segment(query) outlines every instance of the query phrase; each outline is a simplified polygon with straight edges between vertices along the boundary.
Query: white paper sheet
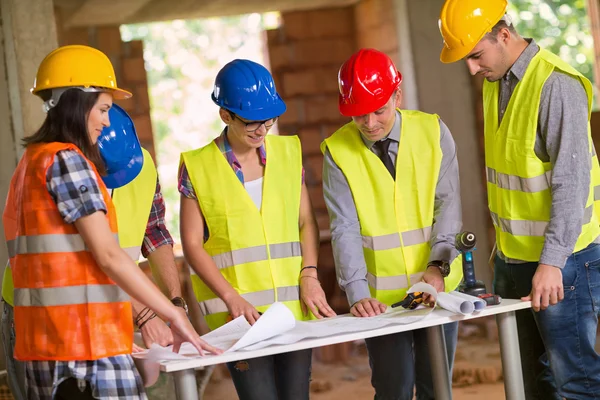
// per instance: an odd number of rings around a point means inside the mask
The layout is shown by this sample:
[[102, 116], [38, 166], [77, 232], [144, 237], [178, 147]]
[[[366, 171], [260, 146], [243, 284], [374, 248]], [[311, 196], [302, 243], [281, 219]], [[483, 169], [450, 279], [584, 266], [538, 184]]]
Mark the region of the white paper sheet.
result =
[[473, 303], [469, 301], [456, 296], [451, 295], [447, 293], [438, 293], [438, 305], [447, 310], [455, 313], [459, 313], [465, 315], [473, 313], [475, 307]]
[[[201, 337], [208, 343], [227, 352], [235, 351], [280, 334], [293, 328], [295, 324], [295, 320], [293, 315], [287, 307], [281, 303], [274, 303], [257, 321], [252, 327], [246, 320], [245, 317], [241, 316], [230, 322], [207, 334]], [[172, 352], [172, 346], [164, 347], [154, 344], [151, 347], [145, 354], [137, 354], [137, 358], [142, 358], [152, 362], [156, 362], [170, 360], [179, 360], [186, 359], [190, 357], [199, 357], [197, 350], [189, 343], [184, 343], [181, 347], [179, 353]]]
[[226, 351], [229, 352], [239, 350], [254, 344], [281, 334], [294, 328], [296, 321], [293, 313], [283, 304], [278, 302], [271, 305], [267, 310], [243, 336], [230, 348]]
[[[434, 308], [422, 306], [415, 310], [406, 310], [400, 307], [394, 309], [388, 308], [385, 313], [378, 316], [365, 318], [358, 318], [348, 314], [331, 318], [306, 322], [296, 321], [291, 311], [281, 303], [273, 303], [254, 325], [250, 326], [243, 316], [240, 317], [201, 337], [208, 343], [228, 352], [243, 350], [253, 350], [276, 344], [291, 344], [306, 338], [324, 337], [344, 333], [357, 332], [374, 329], [393, 324], [408, 324], [425, 318]], [[181, 347], [179, 354], [173, 353], [172, 346], [166, 347], [154, 345], [144, 354], [139, 354], [135, 356], [151, 362], [186, 359], [190, 357], [199, 357], [197, 350], [189, 343], [184, 343]], [[425, 292], [431, 294], [435, 301], [438, 295], [433, 287], [423, 282], [419, 282], [411, 287], [408, 292]]]
[[[244, 348], [243, 350], [255, 350], [277, 344], [292, 344], [304, 339], [313, 338], [318, 338], [337, 335], [347, 333], [359, 332], [381, 328], [388, 325], [397, 324], [409, 324], [420, 320], [426, 317], [429, 313], [433, 311], [432, 307], [421, 306], [417, 309], [413, 310], [407, 310], [400, 307], [392, 309], [390, 306], [384, 314], [372, 317], [360, 318], [347, 314], [331, 318], [309, 321], [297, 321], [294, 328], [270, 339], [264, 340], [253, 345]], [[425, 292], [431, 294], [435, 301], [437, 294], [432, 286], [422, 282], [419, 282], [409, 289], [408, 292]]]
[[201, 338], [211, 345], [221, 349], [226, 350], [233, 346], [251, 329], [251, 325], [247, 321], [244, 316], [240, 316], [232, 321], [202, 336]]
[[474, 305], [474, 312], [477, 312], [483, 310], [487, 305], [487, 303], [483, 300], [477, 297], [473, 296], [461, 292], [455, 291], [448, 293], [453, 296], [458, 297], [466, 301], [471, 301]]

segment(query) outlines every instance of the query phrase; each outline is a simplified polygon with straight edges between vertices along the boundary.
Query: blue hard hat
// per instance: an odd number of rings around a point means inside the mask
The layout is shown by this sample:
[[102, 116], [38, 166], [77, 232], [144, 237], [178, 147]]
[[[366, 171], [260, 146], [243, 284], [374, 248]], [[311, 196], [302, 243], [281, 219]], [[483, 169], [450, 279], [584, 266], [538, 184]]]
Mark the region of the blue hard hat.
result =
[[262, 121], [281, 116], [286, 110], [286, 105], [277, 92], [272, 76], [264, 66], [250, 60], [236, 59], [225, 65], [219, 72], [215, 80], [214, 89], [210, 98], [219, 106], [249, 121]]
[[104, 128], [98, 140], [98, 144], [101, 155], [105, 163], [107, 175], [102, 178], [108, 189], [115, 189], [126, 185], [135, 179], [141, 171], [143, 164], [143, 155], [140, 143], [136, 133], [135, 127], [131, 118], [122, 108], [115, 104], [113, 104], [109, 111], [110, 126]]

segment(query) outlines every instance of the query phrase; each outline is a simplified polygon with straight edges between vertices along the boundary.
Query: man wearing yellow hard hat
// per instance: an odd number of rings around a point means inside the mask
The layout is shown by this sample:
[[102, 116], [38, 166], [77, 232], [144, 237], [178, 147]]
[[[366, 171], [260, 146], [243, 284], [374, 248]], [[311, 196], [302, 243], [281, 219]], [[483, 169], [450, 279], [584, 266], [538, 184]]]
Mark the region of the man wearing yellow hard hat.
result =
[[447, 0], [442, 9], [439, 23], [444, 42], [440, 61], [449, 63], [464, 59], [471, 74], [486, 77], [483, 87], [485, 150], [488, 202], [496, 233], [496, 245], [494, 289], [501, 297], [531, 300], [533, 311], [517, 312], [522, 364], [527, 399], [600, 399], [600, 356], [594, 351], [600, 303], [600, 227], [599, 223], [600, 167], [592, 142], [589, 124], [593, 92], [591, 82], [557, 56], [539, 47], [534, 40], [520, 37], [506, 13], [507, 0]]

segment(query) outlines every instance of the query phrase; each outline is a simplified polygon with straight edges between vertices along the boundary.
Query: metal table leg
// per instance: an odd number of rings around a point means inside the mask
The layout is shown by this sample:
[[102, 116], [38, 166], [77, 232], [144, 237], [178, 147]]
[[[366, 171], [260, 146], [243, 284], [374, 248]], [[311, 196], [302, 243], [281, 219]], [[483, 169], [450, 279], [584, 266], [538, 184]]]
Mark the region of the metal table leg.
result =
[[517, 325], [515, 311], [505, 313], [497, 314], [496, 319], [499, 332], [499, 337], [505, 389], [505, 395], [507, 400], [525, 400], [524, 387], [519, 346]]
[[195, 373], [195, 369], [189, 369], [185, 370], [177, 371], [172, 373], [173, 375], [177, 400], [198, 400], [198, 393], [196, 380]]
[[426, 328], [431, 368], [434, 387], [435, 400], [452, 400], [452, 394], [451, 379], [449, 373], [449, 365], [445, 340], [443, 325], [439, 325]]

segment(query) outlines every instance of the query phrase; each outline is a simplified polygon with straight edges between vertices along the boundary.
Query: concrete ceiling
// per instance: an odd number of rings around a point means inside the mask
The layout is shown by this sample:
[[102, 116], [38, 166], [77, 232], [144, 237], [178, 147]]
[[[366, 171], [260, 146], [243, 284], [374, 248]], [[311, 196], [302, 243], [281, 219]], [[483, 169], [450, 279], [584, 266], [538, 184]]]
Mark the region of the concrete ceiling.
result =
[[59, 9], [63, 23], [67, 28], [80, 26], [113, 25], [181, 19], [189, 19], [273, 11], [286, 11], [344, 6], [357, 3], [359, 0], [54, 0], [55, 7]]

